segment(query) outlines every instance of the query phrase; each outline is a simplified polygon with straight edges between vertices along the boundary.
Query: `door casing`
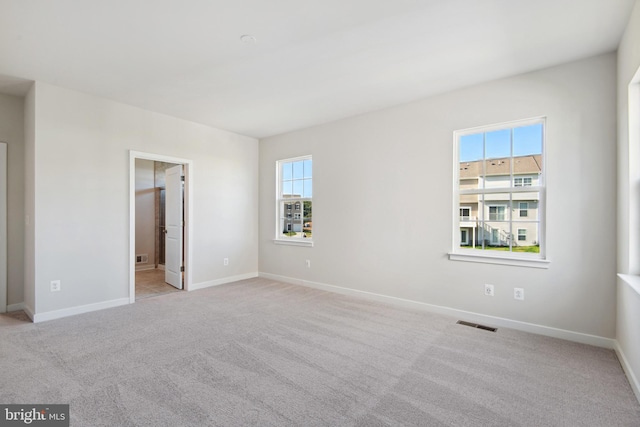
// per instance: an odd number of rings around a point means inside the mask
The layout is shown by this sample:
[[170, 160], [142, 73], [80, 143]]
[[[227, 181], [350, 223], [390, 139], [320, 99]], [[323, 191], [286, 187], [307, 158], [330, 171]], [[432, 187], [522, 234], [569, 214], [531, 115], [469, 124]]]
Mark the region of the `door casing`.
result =
[[131, 150], [129, 153], [130, 174], [129, 179], [129, 212], [130, 216], [129, 231], [129, 303], [135, 303], [135, 159], [141, 159], [171, 163], [178, 164], [182, 164], [184, 168], [185, 183], [184, 190], [184, 207], [185, 211], [184, 216], [185, 221], [184, 230], [184, 289], [188, 291], [191, 290], [192, 280], [192, 274], [191, 270], [192, 260], [192, 253], [193, 231], [191, 226], [193, 214], [192, 178], [193, 168], [193, 160], [175, 157], [152, 153], [140, 152]]

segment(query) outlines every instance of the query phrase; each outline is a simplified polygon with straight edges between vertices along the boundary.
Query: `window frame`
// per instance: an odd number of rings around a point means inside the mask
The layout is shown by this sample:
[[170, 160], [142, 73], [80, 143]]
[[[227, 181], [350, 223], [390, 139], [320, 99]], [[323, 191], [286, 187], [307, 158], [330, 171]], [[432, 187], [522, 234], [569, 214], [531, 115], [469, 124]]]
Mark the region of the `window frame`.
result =
[[[280, 222], [281, 217], [289, 215], [293, 218], [296, 211], [301, 213], [302, 228], [304, 228], [305, 221], [304, 214], [304, 202], [309, 201], [313, 203], [313, 189], [311, 197], [287, 198], [285, 199], [282, 194], [282, 166], [287, 163], [309, 160], [312, 162], [311, 182], [313, 186], [313, 161], [312, 155], [307, 155], [303, 156], [276, 160], [275, 164], [276, 168], [276, 179], [275, 228], [275, 237], [272, 241], [276, 244], [299, 246], [314, 247], [313, 236], [309, 237], [285, 236], [282, 232]], [[280, 211], [281, 205], [283, 212]], [[298, 209], [295, 208], [298, 204]]]
[[[450, 260], [521, 266], [523, 267], [548, 268], [550, 263], [547, 257], [546, 238], [546, 213], [547, 163], [546, 159], [547, 131], [546, 116], [530, 118], [453, 131], [453, 210], [454, 214], [452, 232], [452, 249], [448, 254]], [[519, 176], [522, 180], [522, 185], [516, 186], [512, 168], [510, 182], [513, 186], [496, 188], [492, 187], [460, 190], [460, 140], [463, 136], [517, 128], [537, 124], [542, 124], [542, 134], [541, 151], [542, 165], [539, 177], [535, 186], [532, 179], [531, 185], [525, 185], [523, 176]], [[540, 253], [508, 252], [471, 249], [460, 247], [460, 223], [459, 210], [464, 204], [459, 203], [461, 194], [474, 194], [481, 195], [498, 193], [509, 194], [508, 209], [511, 213], [514, 206], [513, 193], [530, 193], [538, 192], [536, 223], [538, 223], [538, 241], [540, 249]], [[512, 231], [517, 228], [517, 219], [514, 215], [510, 215], [508, 220]], [[516, 239], [511, 238], [511, 246], [513, 243]], [[478, 215], [485, 214], [479, 210]], [[483, 156], [483, 161], [489, 160]], [[491, 221], [487, 217], [486, 221]]]
[[[529, 218], [528, 214], [529, 208], [529, 202], [523, 202], [519, 201], [518, 204], [518, 218]], [[526, 206], [523, 210], [522, 205], [526, 205]], [[525, 211], [525, 215], [522, 215], [522, 212]]]

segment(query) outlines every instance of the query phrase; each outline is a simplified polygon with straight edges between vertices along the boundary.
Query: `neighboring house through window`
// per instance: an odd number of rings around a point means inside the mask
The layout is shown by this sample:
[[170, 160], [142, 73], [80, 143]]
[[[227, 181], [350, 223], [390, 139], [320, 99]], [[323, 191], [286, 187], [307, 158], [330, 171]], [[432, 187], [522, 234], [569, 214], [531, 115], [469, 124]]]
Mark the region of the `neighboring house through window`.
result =
[[544, 182], [544, 119], [534, 119], [455, 132], [456, 157], [455, 180], [455, 208], [454, 232], [455, 240], [451, 259], [462, 259], [453, 255], [460, 254], [507, 258], [511, 257], [544, 260], [544, 199], [546, 189]]
[[306, 156], [297, 158], [281, 160], [276, 162], [277, 180], [277, 199], [276, 242], [308, 245], [312, 245], [312, 195], [313, 191], [312, 172], [312, 156]]

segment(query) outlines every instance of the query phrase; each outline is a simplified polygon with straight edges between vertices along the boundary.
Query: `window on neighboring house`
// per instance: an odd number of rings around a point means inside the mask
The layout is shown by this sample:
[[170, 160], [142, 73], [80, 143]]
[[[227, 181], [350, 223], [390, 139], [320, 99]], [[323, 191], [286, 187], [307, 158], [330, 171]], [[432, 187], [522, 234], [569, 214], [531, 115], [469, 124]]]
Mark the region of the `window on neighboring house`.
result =
[[471, 212], [471, 208], [467, 207], [460, 207], [460, 220], [463, 221], [468, 221], [472, 218], [470, 216]]
[[525, 229], [518, 229], [518, 241], [526, 241], [527, 239], [527, 230]]
[[[312, 156], [306, 156], [297, 158], [276, 161], [277, 179], [277, 200], [278, 212], [276, 224], [276, 242], [303, 245], [312, 245], [312, 194], [313, 190], [312, 175]], [[291, 214], [292, 209], [299, 212]]]
[[[546, 190], [544, 183], [544, 119], [534, 119], [455, 132], [456, 165], [455, 169], [455, 212], [459, 213], [454, 220], [454, 245], [450, 259], [484, 262], [478, 256], [498, 258], [502, 261], [491, 260], [487, 262], [514, 263], [517, 258], [519, 265], [544, 266], [544, 237], [541, 232], [544, 228], [544, 201]], [[471, 225], [467, 219], [472, 211], [477, 213]]]
[[489, 220], [494, 221], [504, 221], [505, 219], [505, 206], [489, 206]]
[[518, 177], [514, 178], [514, 186], [517, 187], [528, 186], [532, 186], [532, 178], [530, 177]]

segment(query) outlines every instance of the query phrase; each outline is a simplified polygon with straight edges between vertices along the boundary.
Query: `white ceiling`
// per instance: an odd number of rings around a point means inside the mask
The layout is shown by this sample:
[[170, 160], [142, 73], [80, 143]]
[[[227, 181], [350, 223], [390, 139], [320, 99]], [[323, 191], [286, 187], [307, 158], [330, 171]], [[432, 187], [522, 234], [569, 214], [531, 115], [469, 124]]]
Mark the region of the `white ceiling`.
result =
[[[25, 80], [38, 80], [258, 138], [298, 129], [410, 101], [465, 86], [615, 50], [635, 0], [109, 0], [0, 0], [0, 76], [0, 91], [19, 94], [26, 89]], [[257, 44], [246, 44], [239, 41], [242, 34], [255, 35]]]

